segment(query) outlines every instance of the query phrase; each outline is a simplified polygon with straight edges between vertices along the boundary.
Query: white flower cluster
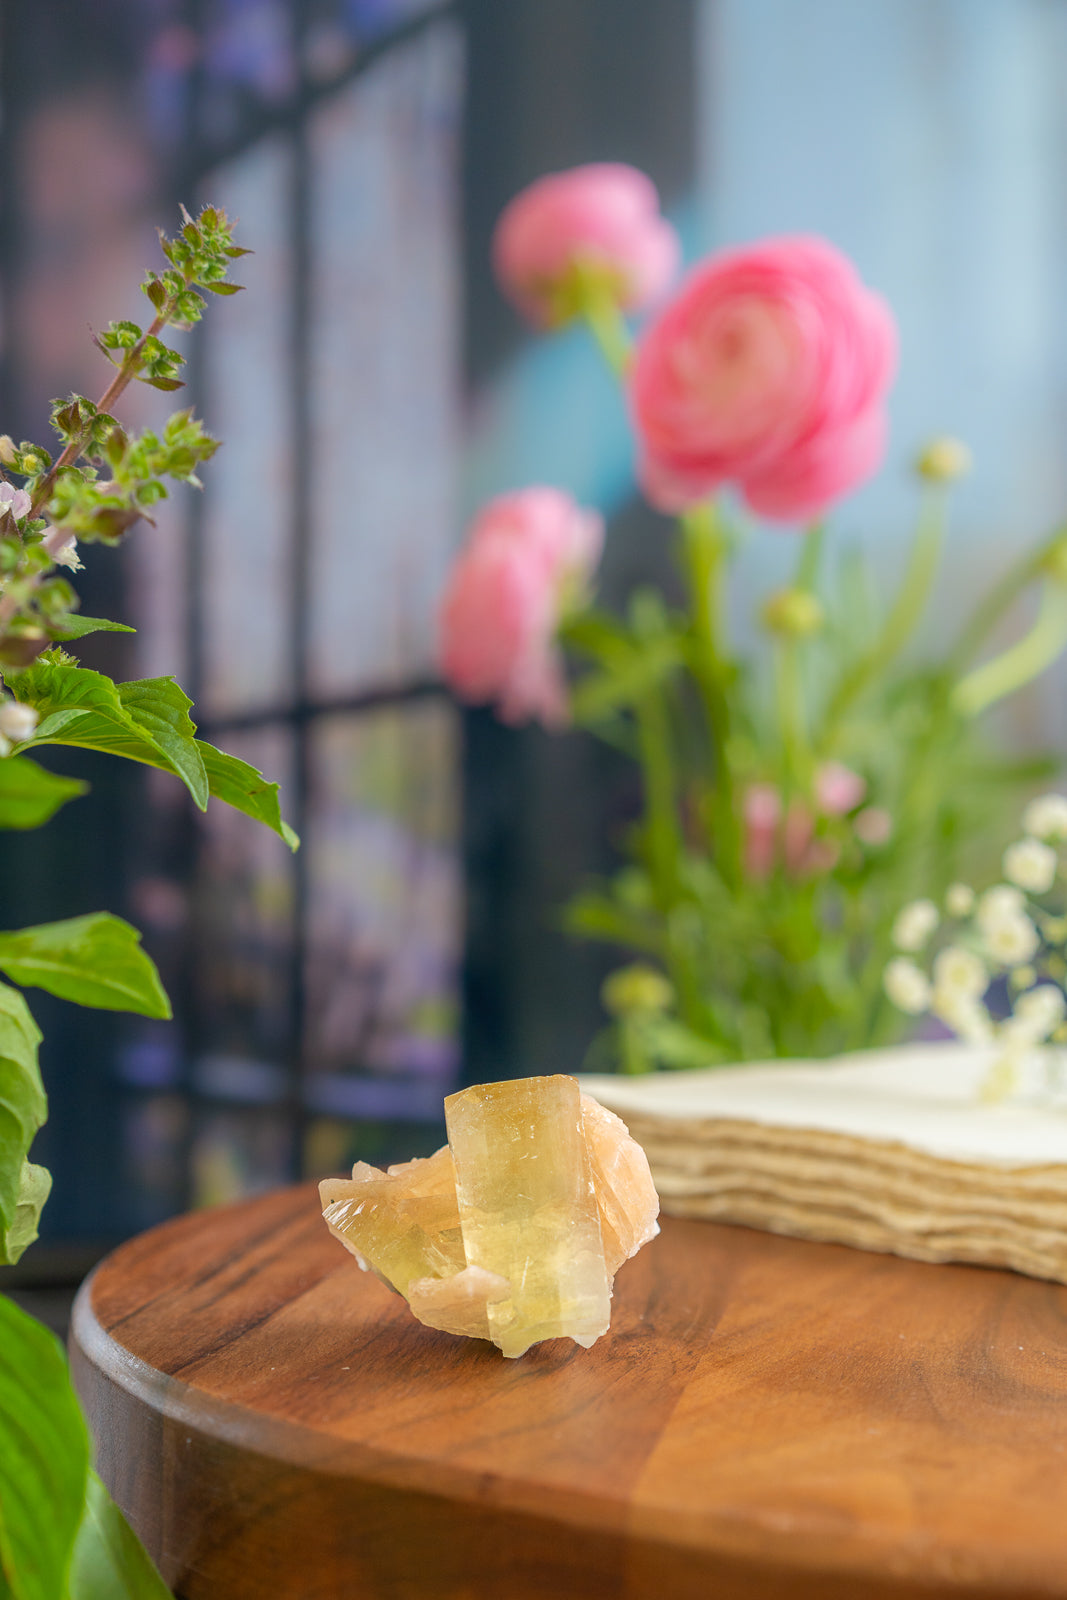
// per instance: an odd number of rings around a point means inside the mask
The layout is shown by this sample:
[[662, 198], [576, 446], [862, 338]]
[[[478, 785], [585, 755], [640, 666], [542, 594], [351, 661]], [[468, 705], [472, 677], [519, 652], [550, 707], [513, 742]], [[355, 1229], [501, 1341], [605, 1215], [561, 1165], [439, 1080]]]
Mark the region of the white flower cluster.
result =
[[[1005, 881], [979, 895], [966, 883], [953, 883], [946, 892], [943, 911], [930, 899], [918, 899], [901, 908], [891, 932], [898, 953], [888, 963], [883, 974], [884, 991], [895, 1006], [909, 1015], [933, 1014], [968, 1044], [996, 1044], [1001, 1052], [982, 1096], [999, 1099], [1018, 1082], [1022, 1058], [1050, 1041], [1067, 1042], [1067, 958], [1067, 916], [1050, 912], [1041, 902], [1063, 878], [1058, 847], [1067, 844], [1067, 795], [1049, 794], [1030, 802], [1022, 817], [1023, 836], [1005, 850], [1002, 861]], [[995, 1021], [985, 1001], [992, 985], [999, 980], [1015, 998], [1009, 1016]], [[930, 946], [945, 936], [944, 917], [956, 924], [951, 939], [934, 952]]]

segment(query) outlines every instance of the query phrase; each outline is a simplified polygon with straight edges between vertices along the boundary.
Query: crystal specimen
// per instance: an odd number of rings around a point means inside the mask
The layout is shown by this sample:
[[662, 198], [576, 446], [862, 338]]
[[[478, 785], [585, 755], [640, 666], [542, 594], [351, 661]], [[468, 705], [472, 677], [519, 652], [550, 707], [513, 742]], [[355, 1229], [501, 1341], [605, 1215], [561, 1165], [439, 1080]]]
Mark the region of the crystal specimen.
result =
[[658, 1201], [645, 1156], [618, 1117], [580, 1093], [574, 1078], [555, 1076], [477, 1086], [449, 1097], [445, 1104], [450, 1144], [431, 1157], [389, 1168], [387, 1173], [358, 1162], [351, 1179], [325, 1180], [320, 1186], [325, 1219], [331, 1230], [364, 1266], [406, 1297], [414, 1314], [427, 1325], [450, 1333], [493, 1340], [507, 1357], [522, 1355], [535, 1341], [565, 1336], [588, 1348], [608, 1327], [614, 1271], [657, 1232]]

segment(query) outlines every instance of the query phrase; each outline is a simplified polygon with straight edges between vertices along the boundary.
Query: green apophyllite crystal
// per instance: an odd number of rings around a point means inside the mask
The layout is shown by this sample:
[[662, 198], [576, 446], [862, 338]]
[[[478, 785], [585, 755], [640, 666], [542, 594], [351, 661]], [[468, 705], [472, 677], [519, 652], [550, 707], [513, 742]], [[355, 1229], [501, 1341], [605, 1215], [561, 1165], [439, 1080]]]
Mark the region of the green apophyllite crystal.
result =
[[490, 1335], [506, 1356], [518, 1356], [537, 1341], [566, 1335], [588, 1347], [609, 1327], [611, 1291], [583, 1127], [578, 1083], [569, 1076], [553, 1076], [506, 1081], [473, 1087], [445, 1099], [446, 1120], [455, 1173], [460, 1224], [467, 1262], [510, 1282], [511, 1295], [487, 1306]]

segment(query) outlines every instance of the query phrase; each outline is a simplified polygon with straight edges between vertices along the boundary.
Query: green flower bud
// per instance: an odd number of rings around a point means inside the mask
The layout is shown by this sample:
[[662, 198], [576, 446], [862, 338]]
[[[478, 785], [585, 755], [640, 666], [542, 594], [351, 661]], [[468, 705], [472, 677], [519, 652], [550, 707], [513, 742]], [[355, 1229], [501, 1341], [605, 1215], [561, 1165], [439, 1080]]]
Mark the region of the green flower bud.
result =
[[792, 588], [777, 591], [768, 597], [761, 610], [761, 621], [770, 632], [793, 638], [807, 637], [819, 631], [824, 623], [823, 608], [814, 594], [807, 590]]
[[1050, 546], [1043, 559], [1042, 568], [1046, 575], [1059, 583], [1067, 584], [1067, 533], [1063, 533], [1056, 538]]
[[921, 452], [916, 460], [915, 469], [919, 476], [932, 483], [950, 483], [968, 474], [972, 468], [973, 458], [969, 447], [959, 440], [945, 436], [930, 441]]
[[675, 994], [672, 984], [659, 971], [642, 963], [635, 963], [617, 970], [606, 979], [601, 990], [601, 998], [606, 1010], [612, 1015], [622, 1018], [639, 1014], [650, 1015], [668, 1010], [674, 1002]]

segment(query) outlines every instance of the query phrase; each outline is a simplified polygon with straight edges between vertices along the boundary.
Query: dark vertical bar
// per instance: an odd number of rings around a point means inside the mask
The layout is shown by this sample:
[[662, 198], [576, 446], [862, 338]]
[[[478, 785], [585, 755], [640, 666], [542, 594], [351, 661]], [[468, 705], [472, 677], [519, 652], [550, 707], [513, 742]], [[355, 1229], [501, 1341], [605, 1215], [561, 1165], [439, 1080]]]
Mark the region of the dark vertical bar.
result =
[[[299, 119], [292, 134], [292, 226], [291, 379], [293, 475], [291, 574], [290, 655], [293, 666], [295, 703], [304, 707], [309, 697], [310, 540], [313, 521], [309, 508], [312, 488], [310, 395], [311, 243], [311, 169], [307, 115]], [[308, 940], [309, 876], [306, 846], [295, 855], [291, 991], [291, 1034], [287, 1054], [292, 1176], [301, 1176], [306, 1118], [304, 1099], [306, 993], [305, 981]], [[294, 828], [305, 839], [309, 812], [311, 724], [306, 716], [291, 720], [294, 749], [294, 790], [291, 807]], [[306, 9], [298, 0], [292, 0], [292, 43], [299, 72], [303, 74]]]

